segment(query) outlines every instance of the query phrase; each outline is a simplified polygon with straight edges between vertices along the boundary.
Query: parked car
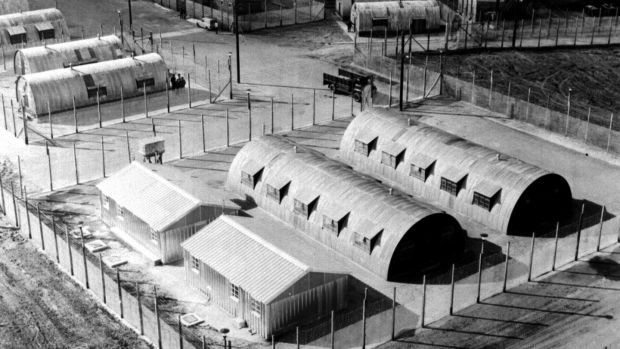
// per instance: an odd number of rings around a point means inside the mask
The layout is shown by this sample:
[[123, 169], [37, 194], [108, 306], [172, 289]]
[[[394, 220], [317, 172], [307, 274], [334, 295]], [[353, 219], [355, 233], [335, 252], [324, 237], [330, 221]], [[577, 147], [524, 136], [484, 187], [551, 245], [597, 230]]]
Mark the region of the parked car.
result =
[[208, 17], [205, 17], [197, 21], [196, 25], [201, 28], [203, 28], [207, 30], [217, 30], [218, 26], [218, 23], [216, 19]]

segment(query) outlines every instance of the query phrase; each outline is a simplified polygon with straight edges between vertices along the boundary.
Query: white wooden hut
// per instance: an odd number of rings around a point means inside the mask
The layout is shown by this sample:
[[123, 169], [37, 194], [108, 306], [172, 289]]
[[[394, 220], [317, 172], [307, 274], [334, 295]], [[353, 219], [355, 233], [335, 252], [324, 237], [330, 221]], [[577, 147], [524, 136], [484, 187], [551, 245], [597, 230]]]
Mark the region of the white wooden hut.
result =
[[391, 280], [406, 273], [415, 274], [429, 267], [454, 260], [464, 249], [464, 234], [458, 222], [451, 216], [442, 211], [424, 203], [391, 192], [389, 187], [356, 172], [347, 166], [284, 138], [272, 136], [264, 136], [245, 145], [237, 154], [231, 165], [227, 179], [227, 185], [230, 189], [253, 198], [257, 205], [316, 240], [384, 279]]
[[240, 209], [239, 205], [230, 200], [235, 198], [216, 188], [210, 187], [175, 169], [165, 166], [151, 166], [134, 162], [98, 184], [97, 187], [100, 192], [102, 220], [119, 236], [155, 262], [170, 263], [182, 258], [181, 243], [210, 222], [222, 214], [237, 214]]
[[359, 32], [370, 32], [372, 27], [373, 18], [387, 18], [388, 24], [387, 31], [407, 30], [414, 20], [424, 20], [426, 29], [432, 30], [440, 27], [443, 23], [441, 16], [441, 10], [437, 0], [417, 0], [413, 1], [391, 1], [369, 2], [356, 2], [352, 5], [350, 19], [355, 25], [355, 29]]
[[123, 58], [122, 44], [120, 38], [114, 35], [100, 37], [61, 43], [28, 48], [17, 50], [14, 57], [14, 70], [15, 74], [20, 75], [30, 74], [34, 73], [83, 65]]
[[234, 317], [245, 320], [250, 330], [267, 339], [309, 321], [326, 316], [332, 311], [337, 311], [345, 307], [349, 267], [343, 262], [343, 258], [334, 254], [315, 241], [295, 232], [289, 227], [265, 213], [249, 217], [221, 216], [182, 244], [184, 251], [184, 263], [187, 282], [193, 287], [208, 295], [212, 301]]
[[370, 175], [398, 188], [418, 199], [423, 200], [459, 216], [464, 216], [503, 233], [516, 234], [530, 234], [543, 223], [552, 223], [570, 213], [572, 199], [570, 186], [564, 178], [539, 167], [508, 156], [430, 126], [414, 122], [408, 122], [405, 115], [383, 109], [368, 109], [356, 116], [346, 129], [340, 144], [340, 159], [358, 171]]
[[36, 117], [48, 113], [48, 102], [51, 113], [72, 109], [74, 98], [76, 107], [83, 107], [97, 104], [98, 98], [101, 103], [120, 100], [122, 91], [124, 98], [128, 98], [143, 95], [145, 87], [147, 93], [164, 91], [166, 87], [168, 70], [163, 58], [156, 53], [91, 64], [42, 72], [20, 76], [16, 82], [16, 99], [25, 106], [27, 112]]
[[8, 14], [0, 16], [0, 44], [8, 51], [14, 48], [19, 48], [25, 46], [37, 45], [43, 41], [50, 42], [59, 42], [69, 38], [69, 32], [67, 24], [63, 14], [58, 10], [54, 8]]

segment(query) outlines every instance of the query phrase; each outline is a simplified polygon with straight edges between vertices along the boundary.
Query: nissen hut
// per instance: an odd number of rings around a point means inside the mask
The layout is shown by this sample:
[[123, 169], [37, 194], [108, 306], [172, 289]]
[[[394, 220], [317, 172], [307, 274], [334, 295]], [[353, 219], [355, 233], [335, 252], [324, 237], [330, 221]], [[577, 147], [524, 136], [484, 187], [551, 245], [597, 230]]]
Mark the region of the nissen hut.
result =
[[163, 166], [149, 166], [134, 162], [96, 185], [100, 192], [102, 220], [120, 237], [156, 262], [170, 263], [182, 258], [181, 243], [210, 222], [222, 214], [237, 214], [240, 209], [238, 205], [231, 201], [231, 197], [222, 191], [208, 186], [175, 169]]
[[19, 47], [28, 45], [37, 44], [43, 41], [52, 42], [59, 41], [69, 37], [69, 32], [67, 24], [63, 15], [60, 11], [53, 8], [39, 10], [8, 14], [0, 16], [0, 45], [7, 47]]
[[75, 107], [82, 107], [96, 105], [98, 100], [102, 103], [119, 100], [122, 94], [124, 98], [143, 96], [145, 87], [147, 93], [165, 91], [167, 80], [167, 68], [163, 58], [158, 54], [152, 53], [144, 55], [62, 69], [53, 70], [20, 76], [16, 83], [16, 96], [19, 102], [26, 106], [26, 111], [32, 115], [36, 116], [48, 113], [48, 101], [51, 113], [63, 111], [72, 109], [75, 101]]
[[386, 280], [392, 280], [401, 276], [419, 273], [440, 263], [449, 262], [463, 251], [465, 236], [458, 222], [451, 216], [431, 206], [392, 192], [390, 188], [366, 176], [361, 175], [342, 163], [332, 160], [317, 152], [300, 146], [284, 138], [269, 136], [264, 136], [245, 145], [232, 162], [227, 179], [227, 186], [236, 192], [252, 197], [257, 205], [317, 241], [345, 256], [350, 260]]
[[[371, 29], [376, 30], [398, 31], [409, 30], [410, 24], [415, 29], [413, 33], [422, 32], [439, 28], [443, 23], [439, 3], [435, 0], [416, 0], [414, 1], [392, 1], [370, 2], [355, 2], [352, 7], [350, 16], [352, 21], [355, 25], [355, 29], [359, 32], [369, 33]], [[382, 27], [378, 27], [373, 29], [373, 19], [386, 19], [388, 24], [388, 28]]]
[[22, 75], [58, 69], [67, 68], [71, 66], [76, 67], [81, 65], [102, 62], [122, 58], [123, 54], [121, 40], [114, 35], [100, 37], [28, 48], [17, 50], [14, 57], [14, 72], [18, 75]]
[[570, 214], [572, 198], [568, 182], [561, 176], [461, 138], [433, 127], [409, 121], [403, 115], [381, 109], [370, 109], [358, 114], [346, 129], [340, 145], [340, 158], [355, 169], [388, 183], [417, 198], [483, 224], [500, 232], [512, 234], [530, 234], [545, 223], [554, 224], [559, 219]]

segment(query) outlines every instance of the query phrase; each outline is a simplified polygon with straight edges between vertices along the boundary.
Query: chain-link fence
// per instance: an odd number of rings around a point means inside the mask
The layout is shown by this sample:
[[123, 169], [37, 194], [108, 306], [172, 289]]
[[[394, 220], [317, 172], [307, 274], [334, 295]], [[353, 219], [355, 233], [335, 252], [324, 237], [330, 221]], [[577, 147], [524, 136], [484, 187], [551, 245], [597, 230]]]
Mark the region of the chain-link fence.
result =
[[235, 15], [237, 16], [239, 32], [242, 32], [317, 21], [325, 19], [325, 1], [307, 0], [287, 0], [275, 2], [271, 0], [241, 2], [226, 0], [200, 0], [196, 1], [186, 0], [152, 0], [152, 2], [179, 12], [180, 16], [198, 19], [209, 17], [218, 21], [220, 30], [235, 30]]

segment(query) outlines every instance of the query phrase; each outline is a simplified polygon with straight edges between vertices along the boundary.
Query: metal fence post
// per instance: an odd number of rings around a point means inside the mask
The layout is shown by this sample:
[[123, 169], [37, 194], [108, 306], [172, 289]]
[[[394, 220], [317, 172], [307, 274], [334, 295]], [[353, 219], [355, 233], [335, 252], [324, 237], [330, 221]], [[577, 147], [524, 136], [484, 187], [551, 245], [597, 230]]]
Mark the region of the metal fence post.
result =
[[533, 233], [532, 236], [530, 254], [529, 258], [528, 271], [528, 277], [527, 281], [530, 282], [532, 278], [532, 268], [534, 252], [535, 240], [535, 233]]
[[392, 102], [392, 81], [393, 83], [392, 77], [392, 73], [390, 70], [389, 83], [389, 95], [388, 104], [388, 108], [391, 108]]
[[74, 276], [74, 272], [73, 263], [72, 253], [70, 241], [70, 236], [69, 231], [66, 225], [65, 226], [65, 231], [67, 246], [69, 260], [70, 270], [70, 275], [73, 276]]
[[366, 315], [367, 297], [367, 293], [368, 289], [366, 287], [364, 290], [364, 295], [362, 307], [362, 349], [365, 349], [366, 345]]
[[[44, 252], [45, 250], [45, 244], [43, 232], [43, 225], [41, 217], [40, 207], [40, 203], [37, 203], [37, 215], [39, 223], [39, 233], [41, 240], [41, 247]], [[28, 210], [26, 206], [27, 220], [29, 225], [30, 223], [30, 218], [29, 220], [30, 215]]]
[[294, 124], [294, 95], [292, 92], [291, 97], [291, 131], [293, 131], [295, 129]]
[[162, 340], [161, 333], [160, 318], [159, 314], [158, 303], [156, 285], [153, 285], [154, 292], [155, 310], [157, 327], [158, 345], [158, 349], [162, 349]]
[[182, 129], [181, 120], [178, 120], [178, 129], [179, 147], [179, 158], [182, 159]]
[[167, 112], [170, 113], [170, 97], [169, 86], [168, 82], [169, 80], [167, 76], [166, 79], [165, 89], [167, 101], [166, 104]]
[[481, 253], [479, 254], [478, 265], [478, 272], [477, 293], [476, 302], [479, 303], [480, 303], [481, 297], [481, 291], [482, 271], [482, 263], [483, 253]]
[[505, 292], [507, 288], [508, 271], [509, 266], [510, 252], [510, 242], [508, 242], [506, 248], [506, 254], [504, 270], [504, 276], [503, 281], [502, 292]]
[[230, 133], [229, 116], [229, 109], [226, 109], [226, 147], [229, 147], [230, 145]]
[[140, 335], [144, 335], [143, 315], [142, 307], [141, 296], [139, 285], [139, 284], [136, 280], [135, 285], [135, 287], [137, 295], [138, 311], [140, 327]]
[[47, 140], [45, 142], [45, 148], [48, 161], [48, 169], [49, 177], [50, 191], [53, 191], [53, 183], [52, 168], [50, 152]]
[[98, 86], [96, 98], [97, 104], [97, 108], [98, 122], [99, 128], [102, 128], [102, 118], [100, 106], [100, 99], [99, 86]]
[[49, 123], [50, 135], [50, 139], [52, 139], [54, 138], [53, 129], [53, 123], [52, 119], [50, 106], [49, 99], [47, 101], [47, 106]]
[[179, 348], [182, 349], [183, 349], [183, 337], [182, 330], [181, 315], [178, 315], [177, 321], [178, 323], [179, 342]]
[[104, 138], [102, 135], [101, 140], [101, 151], [102, 169], [102, 173], [104, 179], [106, 177], [105, 160], [105, 153], [104, 142]]
[[2, 177], [0, 174], [0, 198], [2, 206], [2, 212], [6, 217], [6, 203], [4, 194]]
[[491, 70], [490, 75], [490, 83], [489, 94], [488, 103], [490, 109], [492, 105], [493, 85], [493, 70]]
[[612, 132], [612, 128], [614, 116], [613, 112], [612, 114], [611, 112], [610, 121], [608, 135], [606, 151], [609, 152], [610, 145]]
[[296, 348], [299, 349], [300, 349], [299, 331], [299, 326], [296, 326]]
[[275, 98], [271, 97], [271, 126], [270, 124], [271, 131], [272, 136], [274, 133], [274, 99]]
[[130, 140], [128, 131], [126, 131], [126, 139], [127, 151], [128, 161], [130, 164], [132, 160], [131, 157]]
[[555, 236], [554, 243], [554, 247], [552, 263], [552, 271], [555, 271], [556, 269], [556, 265], [557, 251], [559, 235], [559, 222], [560, 221], [556, 222]]
[[247, 94], [248, 114], [248, 141], [251, 141], [252, 139], [252, 116], [251, 101], [251, 97], [249, 91]]
[[451, 272], [451, 284], [450, 303], [449, 314], [453, 316], [454, 302], [455, 280], [455, 265], [453, 262]]
[[25, 106], [22, 106], [22, 116], [23, 122], [24, 140], [25, 144], [27, 145], [29, 144], [28, 129], [27, 118], [26, 114], [26, 110]]
[[190, 73], [187, 73], [188, 91], [187, 95], [188, 97], [188, 105], [191, 110], [192, 107], [191, 90], [191, 78]]
[[83, 228], [81, 225], [79, 226], [81, 241], [81, 250], [82, 252], [84, 269], [85, 283], [87, 289], [90, 289], [89, 285], [88, 276], [88, 270], [86, 254], [84, 239], [83, 232]]
[[10, 105], [12, 117], [13, 123], [13, 129], [14, 137], [18, 138], [17, 137], [17, 129], [16, 122], [15, 111], [12, 98], [11, 100], [10, 98]]
[[[27, 191], [25, 187], [24, 188], [24, 200], [26, 209], [26, 213], [28, 232], [28, 238], [32, 240], [31, 224], [30, 220], [30, 216], [28, 208], [28, 200]], [[37, 206], [37, 212], [39, 212], [38, 205]], [[39, 214], [39, 223], [40, 221], [40, 212]], [[1, 191], [3, 189], [1, 188], [0, 188]]]
[[75, 98], [75, 96], [72, 97], [73, 114], [75, 130], [75, 133], [79, 133], [78, 127], [77, 114]]
[[52, 229], [54, 237], [54, 241], [56, 260], [59, 265], [60, 265], [59, 251], [57, 235], [56, 224], [55, 216], [53, 214], [52, 216]]
[[392, 342], [395, 338], [395, 333], [396, 313], [396, 287], [393, 288], [392, 305], [392, 311], [391, 338]]
[[336, 89], [332, 90], [332, 107], [331, 120], [333, 121], [335, 118], [335, 90]]
[[581, 209], [578, 222], [578, 227], [576, 239], [577, 239], [576, 244], [575, 255], [574, 260], [577, 261], [579, 257], [579, 253], [580, 243], [581, 234], [583, 218], [585, 207], [585, 203], [582, 203]]
[[331, 312], [331, 319], [330, 323], [331, 333], [330, 339], [331, 343], [331, 349], [335, 349], [335, 315], [333, 309]]
[[122, 84], [121, 83], [120, 89], [121, 97], [120, 101], [121, 105], [121, 109], [122, 121], [124, 124], [126, 121], [125, 111], [124, 100], [124, 92]]
[[12, 202], [14, 210], [14, 215], [16, 227], [20, 227], [20, 223], [19, 218], [18, 211], [15, 194], [12, 180], [10, 183], [11, 188]]
[[105, 281], [105, 276], [103, 264], [102, 259], [102, 254], [100, 253], [98, 254], [99, 258], [99, 264], [101, 280], [102, 288], [102, 295], [103, 303], [106, 304], [107, 304], [106, 292]]
[[569, 135], [568, 134], [569, 125], [569, 121], [571, 106], [571, 94], [572, 90], [570, 87], [568, 91], [567, 102], [567, 110], [566, 117], [565, 132], [565, 136]]
[[596, 251], [599, 252], [600, 250], [601, 241], [603, 226], [605, 210], [605, 206], [602, 206], [601, 211], [601, 215], [599, 223], [599, 230], [597, 242], [597, 247]]
[[120, 271], [118, 266], [116, 269], [117, 283], [118, 295], [119, 299], [120, 311], [120, 316], [122, 320], [124, 317], [124, 310], [122, 294], [122, 290], [120, 276]]
[[8, 132], [8, 126], [6, 112], [5, 105], [4, 96], [3, 94], [1, 95], [0, 96], [2, 104], [2, 111], [4, 122], [5, 131], [6, 129]]
[[423, 290], [421, 315], [421, 328], [424, 328], [425, 326], [425, 319], [426, 299], [426, 275], [423, 275]]
[[201, 126], [202, 136], [203, 152], [206, 152], [206, 144], [205, 125], [205, 121], [204, 114], [201, 114]]
[[587, 145], [588, 140], [589, 130], [590, 119], [591, 113], [591, 107], [589, 107], [588, 110], [587, 120], [586, 125], [585, 136], [585, 140], [584, 140]]

